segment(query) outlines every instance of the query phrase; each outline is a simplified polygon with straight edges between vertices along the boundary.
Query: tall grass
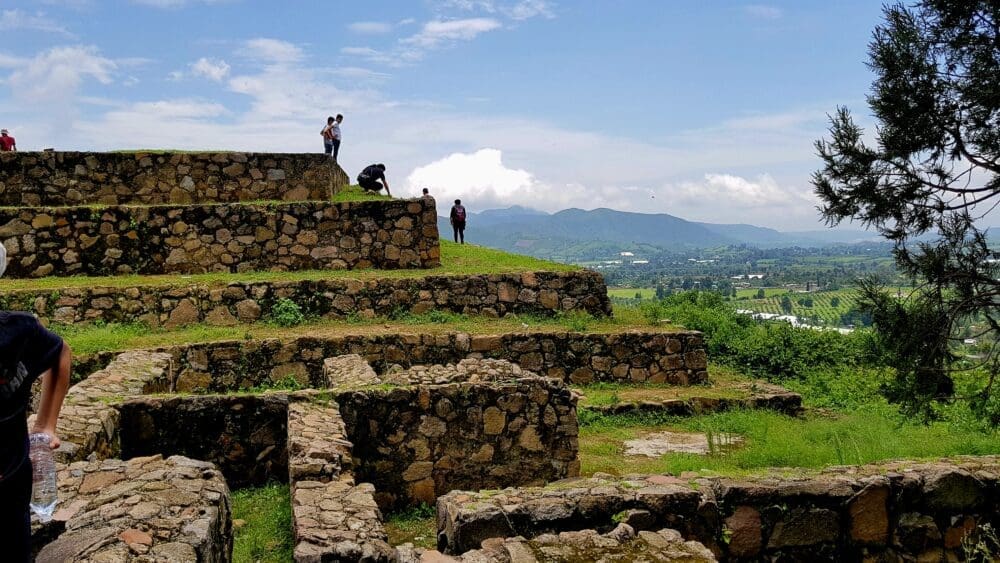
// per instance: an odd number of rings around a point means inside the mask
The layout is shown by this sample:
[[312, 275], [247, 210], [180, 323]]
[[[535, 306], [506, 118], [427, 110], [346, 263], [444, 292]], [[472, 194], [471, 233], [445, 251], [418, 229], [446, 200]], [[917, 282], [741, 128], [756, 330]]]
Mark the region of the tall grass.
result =
[[288, 484], [272, 484], [263, 487], [238, 490], [232, 493], [232, 516], [234, 521], [241, 520], [245, 523], [235, 533], [233, 549], [233, 563], [281, 563], [292, 561], [294, 545], [292, 530], [291, 502]]

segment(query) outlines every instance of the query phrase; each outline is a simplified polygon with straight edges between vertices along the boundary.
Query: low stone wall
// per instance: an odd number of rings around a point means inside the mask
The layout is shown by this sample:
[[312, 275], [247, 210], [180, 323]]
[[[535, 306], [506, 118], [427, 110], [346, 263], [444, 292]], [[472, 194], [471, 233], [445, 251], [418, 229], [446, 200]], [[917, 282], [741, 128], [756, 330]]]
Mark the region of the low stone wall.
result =
[[269, 317], [274, 303], [283, 298], [293, 300], [307, 316], [341, 319], [353, 314], [369, 317], [386, 316], [407, 312], [418, 314], [433, 310], [496, 317], [511, 314], [551, 315], [557, 312], [582, 311], [599, 317], [612, 314], [606, 288], [601, 274], [584, 270], [575, 272], [530, 272], [518, 274], [431, 276], [408, 279], [381, 278], [368, 280], [332, 279], [305, 281], [237, 282], [222, 286], [189, 284], [179, 285], [138, 285], [122, 287], [82, 287], [53, 290], [20, 290], [0, 294], [0, 309], [33, 311], [45, 321], [69, 324], [85, 322], [142, 322], [150, 326], [171, 327], [194, 323], [225, 326], [258, 321]]
[[642, 531], [670, 527], [679, 530], [685, 538], [707, 545], [721, 561], [781, 560], [786, 561], [947, 561], [964, 559], [961, 544], [966, 538], [975, 540], [985, 525], [1000, 526], [1000, 456], [958, 458], [933, 462], [890, 462], [858, 467], [839, 467], [799, 478], [776, 474], [751, 479], [701, 478], [691, 482], [667, 476], [634, 477], [625, 479], [595, 478], [551, 484], [543, 488], [468, 493], [455, 491], [438, 500], [439, 548], [458, 554], [478, 547], [486, 538], [523, 536], [529, 538], [548, 533], [585, 529], [610, 529], [622, 521]]
[[354, 480], [351, 444], [345, 440], [346, 429], [335, 402], [319, 396], [300, 397], [289, 404], [288, 422], [289, 465], [295, 542], [294, 556], [296, 563], [310, 563], [323, 561], [385, 563], [394, 560], [392, 548], [388, 545], [380, 511], [374, 499], [374, 486], [368, 483], [356, 484]]
[[43, 547], [37, 557], [38, 562], [84, 561], [89, 562], [161, 561], [175, 563], [228, 563], [231, 559], [233, 537], [228, 486], [220, 473], [212, 464], [176, 456], [165, 459], [160, 456], [127, 460], [110, 460], [75, 463], [60, 467], [57, 474], [60, 502], [51, 522], [46, 524], [33, 523], [33, 535], [55, 534], [59, 536]]
[[171, 358], [170, 354], [141, 351], [120, 353], [105, 367], [70, 388], [65, 399], [57, 424], [57, 431], [62, 443], [56, 454], [58, 460], [64, 462], [80, 461], [93, 455], [100, 459], [120, 456], [120, 414], [115, 404], [128, 398], [145, 394], [167, 392], [171, 387]]
[[0, 238], [8, 252], [7, 276], [17, 278], [53, 276], [186, 273], [370, 268], [428, 268], [441, 265], [435, 207], [432, 200], [414, 200], [331, 203], [321, 202], [128, 207], [0, 208]]
[[801, 395], [784, 390], [771, 390], [757, 393], [745, 398], [692, 397], [687, 399], [671, 399], [660, 401], [627, 402], [610, 405], [589, 405], [580, 407], [583, 409], [608, 415], [615, 415], [639, 413], [656, 413], [669, 416], [690, 416], [739, 409], [754, 409], [769, 410], [792, 416], [799, 416], [803, 411]]
[[342, 169], [327, 156], [318, 154], [288, 154], [219, 152], [192, 153], [160, 152], [106, 153], [68, 152], [9, 152], [0, 154], [0, 206], [24, 207], [85, 205], [219, 203], [258, 200], [328, 200], [350, 181]]
[[575, 400], [566, 386], [541, 378], [527, 378], [514, 381], [476, 384], [462, 383], [445, 385], [362, 390], [340, 393], [337, 398], [348, 432], [348, 439], [354, 444], [355, 472], [357, 479], [375, 484], [378, 504], [385, 509], [398, 508], [421, 502], [432, 503], [440, 495], [455, 489], [494, 487], [540, 483], [577, 475], [579, 470]]
[[[271, 339], [244, 341], [227, 341], [167, 347], [158, 350], [173, 356], [177, 391], [189, 392], [223, 392], [260, 386], [292, 377], [315, 388], [327, 387], [323, 369], [324, 358], [356, 353], [365, 359], [381, 374], [397, 364], [405, 368], [423, 364], [456, 364], [462, 359], [483, 357], [509, 360], [524, 369], [559, 380], [576, 383], [599, 381], [666, 382], [682, 385], [702, 383], [708, 380], [703, 336], [700, 332], [686, 331], [674, 333], [643, 333], [639, 332], [599, 334], [533, 332], [498, 335], [470, 335], [466, 333], [363, 335], [323, 338], [304, 337], [288, 340]], [[80, 358], [80, 365], [90, 369], [98, 369], [113, 357], [113, 352]]]
[[227, 481], [234, 488], [263, 485], [270, 481], [285, 481], [288, 475], [287, 424], [288, 397], [279, 393], [237, 396], [195, 396], [162, 398], [146, 397], [126, 401], [119, 405], [121, 457], [128, 458], [155, 454], [180, 455], [211, 462], [219, 466]]

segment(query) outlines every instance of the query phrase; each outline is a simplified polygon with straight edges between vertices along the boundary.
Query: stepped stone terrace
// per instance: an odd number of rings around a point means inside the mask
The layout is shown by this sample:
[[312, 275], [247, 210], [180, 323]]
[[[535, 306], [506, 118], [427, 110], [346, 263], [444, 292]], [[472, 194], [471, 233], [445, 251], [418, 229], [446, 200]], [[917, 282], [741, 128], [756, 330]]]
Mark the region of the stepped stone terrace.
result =
[[[794, 415], [802, 408], [799, 396], [766, 386], [738, 398], [698, 397], [710, 379], [704, 338], [696, 331], [649, 326], [604, 331], [535, 329], [520, 318], [614, 320], [603, 278], [596, 273], [550, 264], [499, 271], [460, 271], [443, 264], [434, 199], [344, 201], [348, 175], [328, 159], [317, 155], [139, 152], [131, 153], [0, 153], [0, 239], [9, 253], [11, 278], [0, 281], [3, 307], [31, 311], [56, 330], [88, 331], [120, 323], [191, 339], [162, 346], [109, 345], [78, 355], [58, 431], [64, 444], [57, 453], [61, 502], [52, 523], [33, 523], [38, 561], [114, 561], [229, 562], [233, 556], [232, 491], [278, 481], [290, 490], [292, 557], [296, 562], [493, 561], [931, 560], [956, 557], [962, 539], [983, 523], [998, 525], [998, 461], [990, 458], [838, 469], [816, 474], [686, 480], [664, 475], [580, 476], [579, 419], [585, 409], [590, 416], [653, 412], [673, 416], [743, 407], [768, 408]], [[425, 504], [437, 507], [437, 550], [390, 543], [384, 515]], [[593, 383], [669, 386], [693, 390], [682, 398], [588, 406], [571, 386]], [[376, 319], [430, 314], [510, 321], [505, 330], [416, 330]], [[315, 324], [285, 329], [272, 321], [288, 303]], [[204, 337], [197, 329], [239, 329], [236, 339]], [[499, 263], [501, 253], [477, 249]]]

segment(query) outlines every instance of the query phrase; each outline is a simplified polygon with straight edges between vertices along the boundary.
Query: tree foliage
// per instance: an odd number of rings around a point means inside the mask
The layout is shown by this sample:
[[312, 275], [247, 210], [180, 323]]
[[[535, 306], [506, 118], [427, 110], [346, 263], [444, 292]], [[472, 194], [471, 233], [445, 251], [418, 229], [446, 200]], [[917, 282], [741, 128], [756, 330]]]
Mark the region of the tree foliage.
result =
[[[898, 371], [897, 379], [888, 394], [912, 412], [930, 413], [932, 401], [954, 398], [952, 348], [959, 323], [972, 319], [982, 320], [994, 341], [1000, 333], [1000, 271], [982, 226], [1000, 201], [1000, 5], [994, 0], [924, 0], [910, 6], [887, 6], [884, 10], [885, 21], [875, 29], [869, 48], [869, 66], [876, 76], [868, 102], [877, 123], [872, 142], [843, 106], [831, 118], [830, 138], [815, 143], [825, 166], [812, 177], [824, 217], [832, 226], [848, 218], [875, 229], [894, 244], [894, 254], [899, 268], [920, 284], [907, 303], [883, 294], [875, 283], [863, 286], [866, 302]], [[990, 352], [984, 363], [986, 378], [972, 398], [980, 405], [987, 404], [996, 373], [994, 352]]]

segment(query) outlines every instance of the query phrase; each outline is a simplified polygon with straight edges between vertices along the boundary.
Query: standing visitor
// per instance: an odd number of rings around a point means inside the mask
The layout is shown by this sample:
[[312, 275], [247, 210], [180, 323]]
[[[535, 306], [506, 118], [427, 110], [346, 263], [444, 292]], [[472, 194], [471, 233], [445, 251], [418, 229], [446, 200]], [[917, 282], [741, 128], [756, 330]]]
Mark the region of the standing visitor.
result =
[[16, 142], [14, 137], [10, 136], [7, 129], [2, 129], [0, 132], [0, 152], [16, 152]]
[[454, 239], [456, 243], [464, 244], [464, 232], [466, 225], [466, 209], [462, 205], [460, 199], [456, 199], [450, 213], [450, 221], [454, 231]]
[[422, 199], [433, 199], [433, 196], [430, 195], [429, 190], [428, 188], [423, 188], [422, 191]]
[[[363, 170], [357, 177], [358, 184], [365, 190], [378, 193], [383, 187], [383, 183], [387, 194], [390, 198], [389, 184], [384, 173], [386, 169], [384, 164], [379, 163], [370, 165]], [[378, 183], [381, 179], [382, 184]]]
[[[60, 444], [56, 431], [56, 421], [69, 386], [71, 351], [61, 338], [43, 327], [35, 317], [29, 313], [0, 311], [0, 543], [5, 554], [4, 561], [26, 563], [31, 560], [30, 519], [29, 509], [33, 482], [31, 462], [29, 458], [28, 432], [26, 411], [31, 398], [31, 387], [35, 379], [42, 377], [42, 397], [32, 432], [46, 433], [50, 438], [49, 446], [54, 449]], [[6, 251], [0, 244], [0, 276], [6, 266]]]
[[341, 130], [340, 126], [343, 120], [343, 114], [337, 114], [334, 122], [331, 127], [331, 131], [333, 142], [333, 151], [332, 155], [334, 162], [337, 162], [341, 140]]
[[342, 114], [339, 114], [335, 117], [328, 117], [327, 124], [322, 130], [321, 134], [324, 140], [324, 146], [325, 154], [332, 157], [335, 163], [339, 152], [341, 137], [340, 123], [344, 120]]

